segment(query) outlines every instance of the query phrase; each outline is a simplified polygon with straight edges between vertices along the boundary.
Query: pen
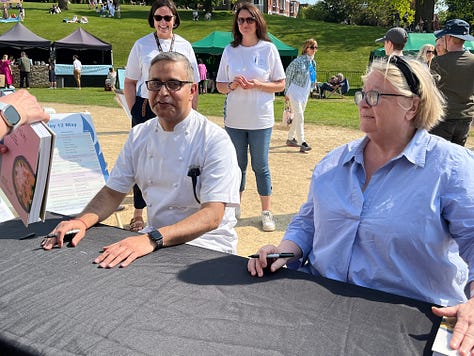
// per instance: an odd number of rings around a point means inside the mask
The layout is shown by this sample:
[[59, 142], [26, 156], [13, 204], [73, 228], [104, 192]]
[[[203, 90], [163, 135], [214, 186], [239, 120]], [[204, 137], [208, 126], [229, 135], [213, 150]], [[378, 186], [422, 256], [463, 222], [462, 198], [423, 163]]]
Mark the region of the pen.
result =
[[[64, 235], [66, 236], [67, 235], [76, 234], [81, 231], [79, 230], [81, 229], [75, 229], [67, 231]], [[49, 233], [49, 234], [44, 237], [47, 238], [53, 238], [58, 236], [58, 234], [54, 233]]]
[[[266, 256], [266, 258], [287, 258], [294, 257], [294, 253], [271, 253]], [[258, 258], [261, 256], [258, 254], [253, 254], [247, 257], [251, 258]]]
[[34, 237], [37, 235], [33, 232], [31, 233], [30, 233], [19, 238], [20, 240], [29, 239]]

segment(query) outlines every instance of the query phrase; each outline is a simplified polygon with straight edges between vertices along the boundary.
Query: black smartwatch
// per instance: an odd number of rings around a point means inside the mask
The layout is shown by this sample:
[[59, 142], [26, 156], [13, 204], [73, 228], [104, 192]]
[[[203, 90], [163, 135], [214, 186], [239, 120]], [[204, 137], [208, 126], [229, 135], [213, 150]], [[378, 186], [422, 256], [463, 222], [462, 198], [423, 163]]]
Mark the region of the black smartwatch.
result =
[[163, 237], [161, 233], [157, 230], [153, 230], [147, 234], [150, 240], [156, 243], [156, 246], [154, 250], [155, 251], [162, 248], [163, 246]]
[[12, 105], [0, 102], [0, 116], [3, 120], [8, 128], [8, 133], [10, 133], [19, 123], [21, 118], [17, 110]]

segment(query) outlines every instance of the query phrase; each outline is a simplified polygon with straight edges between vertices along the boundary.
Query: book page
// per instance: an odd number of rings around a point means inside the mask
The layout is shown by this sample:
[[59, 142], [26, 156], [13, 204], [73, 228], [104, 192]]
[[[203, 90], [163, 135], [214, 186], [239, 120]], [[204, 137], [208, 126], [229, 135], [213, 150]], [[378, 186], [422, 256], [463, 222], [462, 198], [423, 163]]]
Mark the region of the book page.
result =
[[0, 195], [0, 222], [2, 222], [10, 220], [14, 218], [15, 218], [14, 214], [12, 213], [7, 204], [2, 198]]
[[95, 148], [90, 135], [88, 132], [71, 134], [58, 134], [56, 137], [56, 145], [54, 150], [47, 204], [47, 210], [53, 212], [68, 215], [78, 214], [104, 185], [105, 181]]
[[456, 317], [443, 317], [436, 335], [432, 348], [433, 356], [439, 356], [443, 355], [450, 356], [454, 356], [458, 355], [457, 351], [450, 348], [449, 343], [452, 337], [455, 324], [456, 324]]

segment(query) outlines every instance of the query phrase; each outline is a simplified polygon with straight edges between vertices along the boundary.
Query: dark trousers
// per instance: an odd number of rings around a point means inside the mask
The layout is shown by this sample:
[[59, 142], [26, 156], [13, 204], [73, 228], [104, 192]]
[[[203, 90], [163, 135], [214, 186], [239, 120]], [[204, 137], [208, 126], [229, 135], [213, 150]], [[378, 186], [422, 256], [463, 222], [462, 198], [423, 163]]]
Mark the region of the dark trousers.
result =
[[[20, 88], [29, 88], [30, 86], [30, 72], [28, 72], [20, 71]], [[25, 81], [25, 86], [24, 84]]]
[[451, 142], [459, 145], [464, 146], [468, 137], [469, 133], [470, 127], [472, 120], [458, 119], [452, 120], [447, 120], [440, 122], [437, 126], [430, 130], [430, 133], [438, 136], [442, 137]]

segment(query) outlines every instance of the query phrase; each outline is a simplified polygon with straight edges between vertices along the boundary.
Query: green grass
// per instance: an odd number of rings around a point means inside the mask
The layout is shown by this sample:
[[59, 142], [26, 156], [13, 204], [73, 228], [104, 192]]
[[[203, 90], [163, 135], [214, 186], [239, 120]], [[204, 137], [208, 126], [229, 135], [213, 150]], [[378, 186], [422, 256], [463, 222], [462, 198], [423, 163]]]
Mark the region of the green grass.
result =
[[[111, 43], [113, 48], [114, 66], [119, 68], [125, 66], [132, 45], [139, 38], [152, 31], [147, 22], [149, 6], [121, 5], [122, 19], [100, 18], [93, 10], [89, 10], [87, 4], [69, 4], [69, 10], [57, 15], [49, 15], [50, 3], [23, 2], [26, 12], [26, 20], [22, 23], [34, 33], [53, 42], [67, 36], [80, 26], [104, 41]], [[385, 29], [373, 27], [341, 25], [301, 19], [296, 19], [279, 16], [265, 15], [269, 31], [284, 42], [299, 49], [303, 41], [309, 38], [316, 38], [320, 49], [316, 55], [319, 73], [331, 73], [353, 71], [365, 72], [370, 51], [377, 47], [373, 41], [384, 33]], [[313, 123], [358, 128], [358, 113], [350, 95], [344, 99], [328, 99], [324, 100], [310, 99], [305, 114], [305, 121]], [[53, 102], [82, 105], [97, 105], [111, 107], [118, 106], [111, 93], [99, 88], [84, 88], [80, 91], [68, 88], [54, 90], [34, 88], [30, 91], [43, 103]], [[181, 26], [175, 31], [192, 43], [217, 30], [230, 31], [233, 17], [232, 13], [227, 11], [218, 11], [214, 12], [212, 21], [191, 21], [191, 11], [180, 11]], [[214, 116], [222, 116], [225, 96], [220, 94], [209, 94], [200, 96], [199, 111], [205, 115]], [[71, 18], [75, 15], [88, 17], [89, 24], [76, 24], [62, 22], [63, 18]], [[281, 120], [281, 115], [283, 108], [283, 97], [278, 95], [275, 104], [275, 116], [277, 121]], [[0, 24], [0, 33], [7, 31], [14, 24]], [[326, 78], [317, 78], [322, 82]]]

